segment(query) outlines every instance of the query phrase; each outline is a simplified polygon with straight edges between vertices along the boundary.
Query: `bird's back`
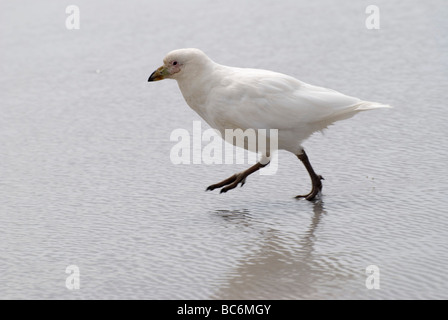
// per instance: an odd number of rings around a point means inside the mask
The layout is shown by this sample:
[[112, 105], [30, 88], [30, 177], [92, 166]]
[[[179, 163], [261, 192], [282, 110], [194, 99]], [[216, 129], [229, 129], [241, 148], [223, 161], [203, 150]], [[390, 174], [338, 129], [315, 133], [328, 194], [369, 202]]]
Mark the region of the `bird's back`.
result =
[[233, 68], [227, 67], [216, 75], [221, 81], [211, 86], [207, 103], [212, 113], [218, 112], [221, 117], [228, 115], [237, 119], [248, 127], [257, 127], [262, 125], [266, 128], [291, 129], [298, 125], [312, 124], [324, 121], [328, 122], [337, 121], [342, 115], [355, 113], [362, 110], [356, 108], [364, 102], [360, 99], [345, 95], [337, 91], [308, 84], [286, 75], [270, 71], [255, 69]]
[[[216, 64], [213, 72], [204, 76], [201, 86], [195, 87], [199, 90], [195, 96], [205, 96], [200, 104], [189, 104], [194, 109], [213, 127], [222, 132], [226, 129], [279, 129], [279, 149], [293, 149], [312, 134], [323, 129], [337, 121], [349, 118], [361, 111], [388, 106], [364, 101], [357, 98], [345, 95], [337, 91], [308, 84], [287, 75], [265, 70], [227, 67]], [[194, 96], [196, 92], [190, 92], [186, 95]]]

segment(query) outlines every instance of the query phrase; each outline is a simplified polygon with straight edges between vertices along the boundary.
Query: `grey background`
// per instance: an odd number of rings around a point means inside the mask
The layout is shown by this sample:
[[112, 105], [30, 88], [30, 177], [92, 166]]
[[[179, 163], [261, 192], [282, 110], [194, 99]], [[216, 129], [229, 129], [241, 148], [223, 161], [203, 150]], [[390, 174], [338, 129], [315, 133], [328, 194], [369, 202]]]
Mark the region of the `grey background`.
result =
[[[103, 0], [66, 2], [44, 0], [36, 1], [0, 1], [0, 299], [409, 299], [446, 299], [448, 295], [447, 175], [447, 19], [448, 7], [445, 1], [375, 1], [380, 10], [381, 30], [367, 30], [365, 8], [372, 3], [365, 1], [196, 1], [140, 1], [112, 2]], [[394, 109], [367, 112], [331, 127], [324, 135], [316, 134], [304, 144], [316, 171], [325, 177], [322, 200], [313, 203], [292, 198], [309, 190], [310, 182], [305, 170], [293, 154], [279, 152], [280, 168], [274, 176], [251, 175], [244, 187], [224, 195], [203, 192], [207, 186], [247, 167], [243, 165], [172, 165], [169, 156], [173, 144], [168, 137], [177, 127], [192, 130], [192, 121], [201, 119], [184, 102], [175, 81], [147, 83], [148, 75], [161, 64], [166, 52], [183, 47], [199, 47], [217, 62], [233, 66], [263, 68], [285, 73], [313, 84], [328, 87], [359, 98], [394, 105]], [[65, 286], [65, 267], [74, 264], [81, 269], [81, 289], [70, 291]], [[71, 4], [80, 6], [81, 30], [67, 30], [65, 8]], [[379, 266], [381, 290], [368, 290], [365, 286], [367, 265]]]

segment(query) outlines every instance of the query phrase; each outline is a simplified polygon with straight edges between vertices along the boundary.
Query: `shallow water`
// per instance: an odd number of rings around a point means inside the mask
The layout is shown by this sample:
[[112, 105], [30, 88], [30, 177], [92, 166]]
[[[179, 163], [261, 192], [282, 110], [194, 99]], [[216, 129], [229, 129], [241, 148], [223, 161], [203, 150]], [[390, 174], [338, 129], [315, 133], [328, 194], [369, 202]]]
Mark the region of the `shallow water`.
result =
[[[65, 4], [48, 1], [0, 2], [0, 298], [5, 299], [444, 299], [448, 298], [448, 258], [447, 107], [448, 40], [446, 34], [448, 8], [444, 1], [393, 3], [379, 0], [381, 30], [367, 30], [364, 24], [368, 2], [318, 0], [311, 4], [294, 1], [128, 1], [111, 5], [105, 1], [76, 1], [81, 13], [81, 30], [65, 29]], [[206, 187], [248, 166], [244, 165], [175, 165], [170, 162], [171, 132], [179, 127], [192, 131], [192, 123], [201, 118], [186, 106], [174, 80], [147, 84], [147, 78], [169, 50], [184, 47], [199, 47], [220, 64], [269, 69], [293, 75], [301, 80], [365, 99], [394, 105], [395, 109], [367, 112], [332, 126], [324, 135], [316, 134], [304, 144], [312, 164], [325, 178], [322, 200], [311, 202], [292, 198], [310, 188], [306, 171], [293, 155], [280, 151], [278, 173], [271, 176], [252, 175], [244, 187], [222, 195], [217, 192], [204, 192]], [[80, 290], [67, 290], [65, 269], [72, 264], [80, 269]], [[366, 266], [375, 265], [380, 269], [380, 289], [366, 289]]]

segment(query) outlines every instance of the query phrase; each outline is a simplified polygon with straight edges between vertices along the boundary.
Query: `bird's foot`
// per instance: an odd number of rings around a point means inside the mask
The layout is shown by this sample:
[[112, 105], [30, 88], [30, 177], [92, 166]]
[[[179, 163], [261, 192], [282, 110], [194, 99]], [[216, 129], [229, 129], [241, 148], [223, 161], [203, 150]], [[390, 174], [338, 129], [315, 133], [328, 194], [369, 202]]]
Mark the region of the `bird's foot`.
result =
[[320, 194], [322, 190], [322, 184], [321, 180], [325, 180], [321, 175], [317, 175], [315, 179], [312, 180], [313, 186], [312, 185], [312, 190], [307, 194], [303, 195], [299, 195], [294, 198], [300, 199], [298, 198], [305, 198], [305, 199], [310, 201], [314, 200], [316, 196]]
[[211, 185], [207, 187], [206, 191], [211, 191], [218, 188], [222, 188], [219, 193], [224, 193], [230, 190], [236, 188], [241, 183], [241, 187], [245, 184], [247, 175], [243, 174], [245, 173], [243, 172], [235, 174], [234, 175], [216, 184]]
[[304, 198], [309, 201], [311, 201], [315, 199], [318, 194], [319, 196], [320, 191], [316, 189], [312, 189], [312, 191], [307, 194], [303, 195], [297, 195], [295, 198], [297, 199]]

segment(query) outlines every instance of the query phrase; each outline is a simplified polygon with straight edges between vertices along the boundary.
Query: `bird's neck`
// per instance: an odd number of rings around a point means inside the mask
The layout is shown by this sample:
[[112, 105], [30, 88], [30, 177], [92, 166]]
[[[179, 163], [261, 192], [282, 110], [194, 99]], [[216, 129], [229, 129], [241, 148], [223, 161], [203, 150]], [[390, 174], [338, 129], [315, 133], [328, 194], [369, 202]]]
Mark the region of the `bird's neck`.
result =
[[207, 90], [204, 89], [200, 81], [195, 80], [193, 81], [178, 81], [178, 84], [184, 98], [187, 103], [191, 108], [199, 113], [201, 109], [205, 108], [207, 94]]
[[189, 73], [188, 77], [182, 78], [177, 79], [178, 84], [184, 98], [190, 107], [194, 110], [199, 113], [203, 113], [206, 106], [207, 100], [208, 95], [213, 85], [213, 79], [212, 75], [214, 70], [213, 65], [211, 65], [206, 68], [201, 68], [201, 70], [195, 70]]

